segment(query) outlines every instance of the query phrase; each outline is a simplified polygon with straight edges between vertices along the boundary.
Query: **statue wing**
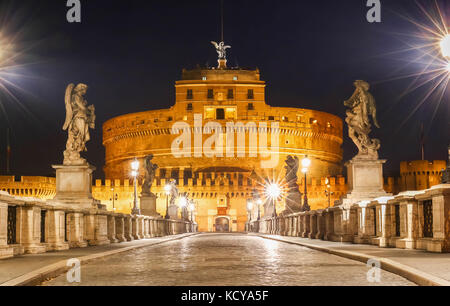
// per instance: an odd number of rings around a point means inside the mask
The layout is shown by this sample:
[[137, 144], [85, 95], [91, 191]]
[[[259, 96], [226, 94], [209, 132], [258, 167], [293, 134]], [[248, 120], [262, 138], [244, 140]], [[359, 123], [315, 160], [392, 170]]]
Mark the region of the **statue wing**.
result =
[[219, 47], [219, 46], [216, 42], [212, 41], [210, 42], [213, 44], [216, 49], [220, 48]]
[[228, 45], [226, 45], [225, 47], [224, 45], [224, 50], [229, 49], [232, 47]]
[[75, 86], [73, 83], [72, 83], [67, 86], [65, 94], [65, 101], [66, 113], [66, 117], [65, 122], [63, 126], [63, 130], [67, 130], [72, 120], [73, 111], [72, 106], [72, 93]]

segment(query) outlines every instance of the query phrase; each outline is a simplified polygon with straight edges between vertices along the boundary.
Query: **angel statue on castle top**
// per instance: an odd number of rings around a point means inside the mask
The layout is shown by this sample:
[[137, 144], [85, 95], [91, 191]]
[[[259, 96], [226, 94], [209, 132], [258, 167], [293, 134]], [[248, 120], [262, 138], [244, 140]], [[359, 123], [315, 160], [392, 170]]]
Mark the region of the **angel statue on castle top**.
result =
[[223, 41], [219, 43], [212, 41], [211, 42], [214, 46], [216, 48], [216, 52], [218, 53], [219, 60], [223, 60], [226, 59], [226, 50], [231, 48], [231, 46], [225, 44]]
[[75, 86], [74, 84], [69, 84], [66, 89], [65, 95], [66, 117], [63, 130], [68, 132], [68, 137], [64, 154], [64, 165], [83, 165], [87, 163], [85, 159], [81, 158], [80, 153], [86, 151], [86, 144], [90, 139], [89, 128], [94, 129], [95, 127], [95, 109], [94, 105], [88, 106], [84, 96], [87, 92], [88, 86], [84, 84], [79, 84]]

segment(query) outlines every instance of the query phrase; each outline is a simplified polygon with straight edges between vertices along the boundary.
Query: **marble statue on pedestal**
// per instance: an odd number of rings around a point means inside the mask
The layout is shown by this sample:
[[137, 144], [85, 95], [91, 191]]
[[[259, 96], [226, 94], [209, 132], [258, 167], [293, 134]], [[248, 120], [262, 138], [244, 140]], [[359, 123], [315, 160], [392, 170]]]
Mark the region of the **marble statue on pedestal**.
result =
[[369, 91], [370, 86], [366, 81], [358, 80], [353, 83], [356, 89], [351, 98], [343, 103], [344, 105], [349, 108], [346, 113], [347, 117], [345, 121], [348, 125], [349, 130], [348, 132], [350, 137], [358, 148], [359, 152], [355, 158], [359, 159], [363, 158], [375, 160], [378, 159], [378, 151], [380, 147], [380, 141], [377, 139], [371, 139], [369, 136], [371, 129], [370, 117], [372, 117], [375, 126], [380, 129], [380, 127], [377, 121], [377, 111], [375, 99]]
[[151, 192], [152, 185], [154, 181], [156, 175], [156, 171], [159, 166], [153, 163], [152, 164], [153, 154], [149, 154], [151, 155], [146, 156], [144, 164], [145, 172], [145, 178], [142, 187], [140, 198], [140, 207], [142, 215], [151, 216], [158, 216], [156, 209], [156, 195]]
[[86, 144], [90, 139], [89, 129], [95, 129], [95, 109], [94, 105], [88, 106], [84, 96], [87, 92], [88, 86], [84, 84], [79, 84], [75, 86], [74, 84], [69, 84], [66, 89], [65, 97], [66, 117], [63, 130], [68, 132], [68, 137], [64, 154], [64, 165], [86, 165], [87, 163], [85, 159], [81, 158], [80, 153], [81, 152], [87, 151]]
[[170, 187], [171, 186], [170, 190], [170, 194], [169, 207], [168, 206], [169, 211], [169, 215], [171, 219], [177, 219], [178, 217], [178, 207], [176, 204], [176, 199], [177, 199], [179, 195], [179, 191], [176, 185], [176, 181], [172, 179], [169, 183]]
[[298, 178], [297, 174], [299, 169], [299, 161], [298, 157], [288, 156], [285, 162], [286, 164], [285, 168], [286, 170], [285, 180], [287, 185], [287, 189], [288, 189], [286, 198], [285, 202], [286, 204], [286, 208], [285, 212], [288, 213], [297, 212], [301, 210], [301, 198], [302, 194], [300, 193], [298, 183], [297, 185]]
[[370, 86], [366, 81], [358, 80], [354, 82], [356, 90], [350, 99], [344, 102], [344, 105], [348, 107], [346, 122], [348, 124], [349, 136], [353, 141], [359, 150], [358, 154], [351, 160], [345, 164], [347, 168], [348, 188], [348, 192], [341, 200], [336, 202], [334, 206], [341, 205], [348, 208], [354, 204], [372, 200], [377, 197], [390, 196], [384, 191], [383, 164], [387, 161], [379, 159], [378, 151], [380, 147], [380, 141], [377, 139], [371, 139], [369, 136], [372, 127], [370, 117], [377, 128], [380, 127], [377, 121], [377, 110], [374, 97], [369, 92]]
[[106, 207], [92, 197], [92, 178], [95, 168], [79, 155], [82, 152], [87, 151], [86, 144], [90, 139], [89, 129], [95, 129], [95, 107], [92, 105], [88, 106], [87, 102], [84, 96], [87, 92], [88, 86], [81, 83], [77, 85], [71, 84], [67, 86], [65, 93], [65, 100], [66, 116], [63, 130], [67, 131], [68, 135], [64, 157], [63, 165], [52, 165], [56, 172], [56, 193], [54, 200], [78, 207], [107, 209]]
[[145, 178], [142, 186], [142, 190], [141, 194], [144, 195], [150, 195], [151, 193], [151, 188], [156, 175], [156, 170], [158, 169], [158, 165], [153, 163], [152, 164], [153, 154], [151, 154], [147, 156], [146, 155], [144, 167], [145, 165]]

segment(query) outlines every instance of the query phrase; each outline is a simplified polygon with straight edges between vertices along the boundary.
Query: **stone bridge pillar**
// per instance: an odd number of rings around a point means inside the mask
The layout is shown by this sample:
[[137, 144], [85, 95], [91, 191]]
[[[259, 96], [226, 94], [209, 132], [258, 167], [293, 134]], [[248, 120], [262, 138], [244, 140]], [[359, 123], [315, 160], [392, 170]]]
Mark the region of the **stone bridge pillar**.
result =
[[123, 215], [117, 215], [118, 216], [115, 216], [116, 227], [115, 225], [116, 231], [116, 237], [119, 242], [123, 242], [128, 240], [125, 237], [125, 226], [124, 219]]
[[48, 210], [46, 216], [46, 225], [47, 231], [46, 235], [47, 249], [52, 251], [56, 251], [65, 250], [69, 249], [69, 245], [66, 241], [66, 231], [65, 216], [65, 212], [60, 210]]
[[85, 239], [84, 230], [85, 226], [84, 225], [84, 216], [82, 213], [73, 213], [67, 213], [68, 227], [68, 242], [70, 248], [74, 248], [87, 247], [88, 243]]

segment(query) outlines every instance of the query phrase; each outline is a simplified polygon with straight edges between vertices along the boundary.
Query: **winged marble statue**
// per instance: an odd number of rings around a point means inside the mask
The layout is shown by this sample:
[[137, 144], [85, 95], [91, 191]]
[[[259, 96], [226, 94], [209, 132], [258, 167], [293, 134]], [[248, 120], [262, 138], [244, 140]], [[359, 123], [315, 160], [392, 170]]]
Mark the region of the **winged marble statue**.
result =
[[211, 42], [214, 46], [215, 47], [218, 54], [219, 60], [222, 59], [226, 59], [226, 50], [231, 48], [231, 46], [227, 45], [226, 46], [224, 42], [216, 43], [218, 42], [211, 41]]
[[359, 150], [359, 152], [356, 158], [378, 159], [378, 151], [380, 147], [380, 141], [377, 139], [371, 139], [368, 135], [372, 132], [370, 118], [371, 116], [375, 127], [380, 128], [377, 119], [377, 111], [375, 99], [369, 91], [370, 87], [369, 83], [361, 80], [358, 80], [353, 83], [356, 89], [351, 98], [343, 103], [349, 108], [346, 113], [347, 116], [345, 121], [348, 125], [349, 131], [349, 136], [353, 141]]
[[176, 185], [176, 182], [173, 178], [169, 183], [171, 187], [170, 190], [170, 206], [176, 205], [175, 204], [175, 202], [179, 195], [179, 191]]
[[87, 163], [85, 159], [80, 156], [81, 152], [87, 151], [86, 144], [90, 139], [89, 129], [95, 129], [95, 109], [94, 105], [88, 106], [84, 96], [87, 92], [88, 86], [81, 83], [76, 86], [72, 83], [67, 86], [65, 94], [66, 117], [63, 130], [68, 132], [68, 137], [64, 154], [64, 165], [82, 165]]

